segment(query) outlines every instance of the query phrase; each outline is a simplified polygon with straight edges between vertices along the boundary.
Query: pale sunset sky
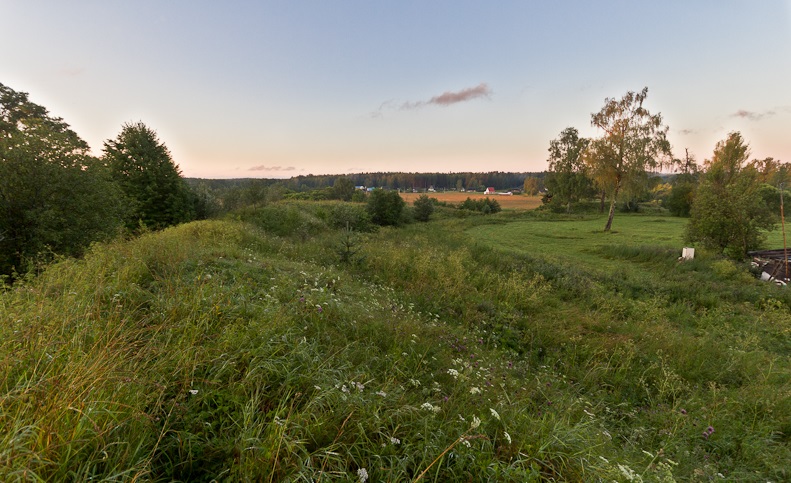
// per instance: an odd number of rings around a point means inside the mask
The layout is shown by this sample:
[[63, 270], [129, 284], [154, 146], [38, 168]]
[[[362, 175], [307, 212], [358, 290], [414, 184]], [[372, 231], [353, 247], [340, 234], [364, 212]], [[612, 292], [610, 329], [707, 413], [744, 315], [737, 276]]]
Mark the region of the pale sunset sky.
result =
[[61, 117], [100, 155], [104, 140], [117, 136], [123, 123], [141, 121], [157, 132], [185, 176], [208, 178], [276, 177], [382, 171], [433, 172], [546, 170], [547, 146], [565, 127], [574, 126], [585, 136], [599, 135], [590, 125], [590, 117], [606, 100], [648, 87], [647, 109], [663, 114], [676, 157], [687, 148], [700, 162], [711, 156], [715, 143], [738, 130], [750, 144], [752, 157], [791, 161], [791, 0], [591, 0], [527, 1], [338, 0], [232, 1], [166, 0], [0, 0], [0, 81]]

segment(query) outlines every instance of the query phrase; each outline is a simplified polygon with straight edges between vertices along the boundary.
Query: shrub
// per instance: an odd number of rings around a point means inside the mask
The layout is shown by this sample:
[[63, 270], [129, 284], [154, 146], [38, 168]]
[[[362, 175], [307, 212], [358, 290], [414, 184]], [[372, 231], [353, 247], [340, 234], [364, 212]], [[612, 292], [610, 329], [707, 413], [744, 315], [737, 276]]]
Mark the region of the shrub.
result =
[[300, 209], [300, 205], [282, 202], [273, 204], [258, 208], [247, 208], [236, 212], [237, 217], [241, 220], [255, 225], [269, 233], [279, 236], [297, 236], [303, 240], [327, 227], [318, 217], [304, 209]]
[[482, 199], [474, 200], [468, 197], [460, 206], [460, 209], [463, 209], [473, 211], [477, 211], [486, 214], [491, 214], [500, 212], [502, 209], [500, 205], [496, 200], [487, 197]]
[[430, 216], [434, 211], [434, 203], [438, 200], [430, 198], [424, 194], [417, 198], [414, 202], [414, 216], [415, 220], [425, 222], [429, 220]]
[[400, 224], [405, 205], [405, 203], [397, 191], [392, 191], [376, 190], [370, 193], [367, 205], [367, 209], [373, 223], [384, 226]]
[[349, 229], [360, 232], [367, 232], [372, 230], [371, 218], [364, 205], [348, 203], [340, 203], [333, 206], [330, 211], [328, 222], [332, 228]]

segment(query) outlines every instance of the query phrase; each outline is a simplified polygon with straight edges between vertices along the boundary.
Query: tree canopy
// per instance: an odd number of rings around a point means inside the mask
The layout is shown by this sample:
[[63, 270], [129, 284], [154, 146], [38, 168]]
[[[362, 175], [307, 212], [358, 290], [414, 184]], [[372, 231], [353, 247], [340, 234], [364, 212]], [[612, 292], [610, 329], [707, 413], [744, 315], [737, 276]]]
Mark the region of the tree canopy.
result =
[[567, 211], [571, 211], [571, 204], [578, 201], [590, 192], [592, 185], [591, 181], [586, 172], [586, 166], [583, 160], [583, 154], [590, 141], [585, 138], [581, 138], [576, 128], [568, 127], [561, 132], [558, 138], [550, 141], [548, 162], [549, 168], [544, 182], [552, 198], [552, 204], [556, 203], [561, 206], [565, 205]]
[[110, 179], [107, 172], [97, 160], [88, 154], [89, 146], [60, 118], [52, 117], [45, 108], [30, 101], [27, 95], [0, 84], [0, 275], [26, 271], [33, 262], [49, 259], [53, 254], [72, 256], [80, 254], [91, 242], [108, 238], [116, 234], [125, 213], [125, 206], [120, 192]]
[[764, 230], [773, 229], [776, 218], [760, 195], [761, 174], [755, 163], [746, 163], [749, 156], [749, 147], [739, 132], [733, 132], [724, 140], [717, 143], [712, 158], [705, 163], [705, 172], [697, 189], [691, 211], [691, 217], [687, 233], [688, 240], [699, 243], [707, 247], [718, 249], [734, 258], [740, 258], [746, 255], [747, 251], [758, 248], [765, 239]]
[[182, 178], [178, 166], [174, 163], [167, 147], [158, 138], [157, 133], [141, 122], [124, 124], [117, 138], [105, 142], [103, 159], [109, 168], [114, 179], [132, 203], [132, 213], [126, 222], [129, 228], [134, 229], [140, 224], [152, 229], [158, 229], [193, 219], [192, 202], [189, 189]]
[[670, 146], [666, 136], [668, 128], [663, 125], [661, 114], [652, 115], [643, 105], [648, 93], [647, 87], [637, 93], [630, 91], [620, 99], [606, 98], [604, 107], [598, 112], [591, 115], [591, 124], [604, 132], [602, 136], [592, 140], [585, 154], [584, 159], [599, 187], [610, 194], [610, 206], [608, 218], [604, 230], [609, 231], [612, 225], [616, 201], [622, 188], [644, 177], [648, 169], [659, 167], [663, 162], [663, 158], [670, 155]]

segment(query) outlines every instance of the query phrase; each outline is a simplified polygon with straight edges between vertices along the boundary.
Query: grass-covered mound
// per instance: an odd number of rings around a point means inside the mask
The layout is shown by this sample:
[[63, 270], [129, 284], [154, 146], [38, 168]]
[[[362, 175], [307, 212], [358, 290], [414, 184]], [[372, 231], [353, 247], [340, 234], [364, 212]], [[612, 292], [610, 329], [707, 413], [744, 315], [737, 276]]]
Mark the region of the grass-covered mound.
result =
[[611, 275], [540, 254], [486, 247], [473, 225], [493, 222], [505, 230], [517, 219], [513, 214], [438, 221], [364, 233], [339, 230], [337, 218], [357, 215], [335, 204], [293, 203], [239, 214], [236, 220], [197, 222], [123, 242], [95, 247], [83, 260], [56, 263], [36, 279], [0, 294], [0, 424], [0, 480], [48, 481], [127, 480], [154, 481], [482, 481], [677, 481], [717, 479], [781, 481], [790, 477], [789, 295], [777, 288], [755, 282], [728, 262], [704, 259], [681, 266], [662, 246], [593, 247], [587, 256], [620, 261], [628, 268]]

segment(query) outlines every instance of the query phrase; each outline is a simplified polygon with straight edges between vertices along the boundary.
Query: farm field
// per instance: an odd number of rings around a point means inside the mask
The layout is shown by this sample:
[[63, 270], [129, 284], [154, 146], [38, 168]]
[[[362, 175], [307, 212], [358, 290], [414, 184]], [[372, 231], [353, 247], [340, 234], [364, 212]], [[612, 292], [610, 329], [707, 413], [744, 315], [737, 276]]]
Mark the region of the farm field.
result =
[[413, 203], [415, 199], [424, 194], [439, 201], [454, 204], [459, 204], [463, 202], [468, 198], [475, 199], [490, 197], [498, 201], [498, 202], [504, 210], [530, 210], [541, 206], [541, 198], [538, 196], [514, 195], [509, 196], [505, 195], [484, 195], [483, 193], [471, 192], [460, 192], [450, 191], [448, 192], [422, 193], [401, 193], [402, 198], [409, 204]]

